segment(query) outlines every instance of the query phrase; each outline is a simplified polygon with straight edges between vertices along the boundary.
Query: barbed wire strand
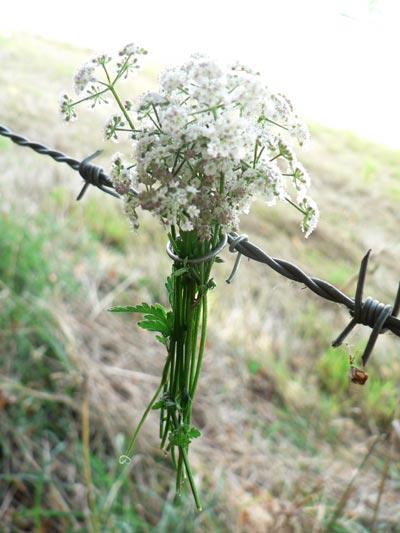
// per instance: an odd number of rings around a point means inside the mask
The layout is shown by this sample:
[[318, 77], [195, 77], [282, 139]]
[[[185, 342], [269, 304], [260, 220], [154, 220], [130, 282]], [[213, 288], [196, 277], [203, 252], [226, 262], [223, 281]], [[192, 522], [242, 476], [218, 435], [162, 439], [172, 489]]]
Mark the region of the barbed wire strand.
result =
[[111, 180], [104, 172], [102, 168], [90, 163], [91, 160], [101, 153], [101, 151], [97, 151], [93, 154], [82, 161], [81, 162], [68, 156], [61, 152], [47, 147], [40, 143], [31, 141], [24, 137], [13, 132], [7, 127], [0, 125], [0, 135], [9, 139], [17, 145], [30, 148], [41, 155], [46, 155], [58, 162], [67, 164], [74, 170], [79, 172], [85, 183], [81, 191], [77, 197], [77, 201], [81, 199], [90, 184], [97, 187], [104, 192], [115, 197], [119, 198], [119, 196], [113, 189], [113, 185]]
[[[293, 281], [304, 284], [314, 293], [323, 299], [343, 305], [347, 307], [352, 318], [350, 322], [338, 337], [331, 344], [336, 347], [341, 344], [357, 323], [373, 328], [362, 357], [363, 365], [367, 363], [378, 336], [388, 330], [400, 337], [400, 320], [397, 316], [400, 310], [400, 282], [393, 306], [387, 305], [369, 297], [364, 301], [362, 300], [368, 262], [371, 250], [368, 251], [361, 262], [355, 298], [350, 297], [328, 282], [308, 275], [299, 267], [288, 261], [270, 256], [250, 241], [246, 235], [240, 235], [235, 232], [231, 233], [224, 237], [220, 244], [205, 257], [195, 259], [196, 263], [208, 260], [220, 253], [226, 244], [229, 244], [229, 251], [238, 253], [232, 272], [226, 281], [230, 284], [237, 272], [242, 255], [252, 260], [266, 265], [279, 274]], [[102, 151], [97, 151], [80, 162], [60, 152], [16, 134], [6, 127], [0, 124], [0, 135], [8, 138], [19, 146], [28, 147], [40, 154], [49, 156], [58, 162], [65, 163], [80, 174], [85, 183], [76, 200], [81, 199], [91, 184], [106, 193], [115, 197], [120, 197], [115, 191], [111, 180], [102, 169], [90, 162]], [[174, 254], [169, 242], [167, 248], [168, 255], [175, 261], [185, 261]], [[187, 259], [187, 263], [195, 260]]]

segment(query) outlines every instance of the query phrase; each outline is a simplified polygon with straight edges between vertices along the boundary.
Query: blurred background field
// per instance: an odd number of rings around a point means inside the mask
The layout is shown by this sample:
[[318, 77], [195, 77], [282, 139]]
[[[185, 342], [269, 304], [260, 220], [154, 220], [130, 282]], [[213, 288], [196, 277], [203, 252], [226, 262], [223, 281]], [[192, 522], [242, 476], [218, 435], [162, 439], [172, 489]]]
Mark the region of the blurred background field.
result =
[[[110, 315], [106, 310], [111, 305], [149, 301], [166, 303], [164, 280], [170, 268], [164, 232], [152, 218], [143, 215], [141, 232], [132, 234], [116, 200], [92, 189], [81, 203], [74, 202], [81, 183], [79, 175], [67, 167], [0, 139], [0, 531], [213, 531], [400, 531], [400, 446], [399, 423], [400, 343], [391, 333], [380, 338], [369, 366], [370, 378], [364, 388], [348, 382], [349, 354], [360, 355], [370, 331], [360, 326], [341, 350], [329, 346], [349, 318], [344, 308], [322, 301], [300, 285], [287, 281], [263, 266], [244, 261], [232, 286], [224, 283], [235, 259], [225, 250], [224, 263], [215, 266], [216, 289], [211, 294], [211, 317], [206, 359], [193, 418], [204, 436], [193, 444], [192, 458], [205, 506], [204, 513], [195, 514], [191, 500], [180, 508], [173, 507], [174, 476], [168, 460], [158, 450], [157, 415], [151, 415], [142, 432], [136, 457], [128, 469], [122, 470], [117, 461], [159, 380], [165, 352], [148, 333], [137, 329], [135, 318]], [[295, 261], [307, 272], [327, 280], [352, 295], [361, 258], [369, 247], [374, 250], [365, 294], [392, 303], [399, 279], [400, 242], [398, 236], [400, 189], [400, 153], [349, 133], [311, 124], [312, 144], [303, 159], [313, 178], [313, 194], [321, 209], [320, 227], [307, 241], [300, 232], [298, 214], [288, 204], [270, 208], [258, 201], [240, 229], [271, 255]], [[67, 127], [60, 120], [57, 109], [59, 93], [70, 88], [73, 70], [92, 55], [89, 51], [39, 38], [21, 35], [16, 38], [0, 37], [0, 124], [80, 159], [103, 147], [104, 151], [98, 161], [108, 172], [111, 153], [128, 147], [104, 143], [101, 126], [109, 111], [81, 113], [79, 121]], [[157, 83], [157, 64], [147, 67], [126, 91], [140, 91]], [[379, 435], [371, 455], [360, 470], [359, 465]]]

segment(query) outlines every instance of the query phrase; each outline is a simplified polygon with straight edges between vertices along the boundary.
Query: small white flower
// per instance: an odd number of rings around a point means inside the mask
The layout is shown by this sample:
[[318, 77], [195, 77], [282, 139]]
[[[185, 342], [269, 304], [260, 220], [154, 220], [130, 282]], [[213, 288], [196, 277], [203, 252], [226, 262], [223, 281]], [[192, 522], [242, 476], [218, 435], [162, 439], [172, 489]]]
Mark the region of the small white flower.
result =
[[147, 54], [147, 50], [134, 44], [135, 43], [130, 43], [126, 45], [119, 51], [119, 56], [136, 55], [143, 55]]
[[120, 194], [130, 194], [131, 186], [132, 185], [131, 178], [131, 173], [127, 163], [123, 159], [120, 153], [115, 153], [112, 158], [112, 166], [111, 177], [115, 190]]
[[192, 205], [191, 205], [187, 208], [187, 212], [190, 218], [193, 219], [197, 218], [199, 216], [200, 212], [200, 211], [196, 206]]
[[76, 73], [74, 77], [74, 86], [76, 94], [82, 93], [86, 88], [88, 84], [95, 81], [94, 71], [96, 66], [94, 62], [91, 61], [84, 64]]
[[291, 135], [295, 137], [300, 145], [305, 148], [308, 148], [310, 141], [310, 135], [309, 130], [306, 124], [300, 120], [296, 120], [290, 127], [290, 131]]
[[70, 123], [76, 120], [77, 116], [74, 106], [73, 100], [66, 94], [61, 94], [59, 101], [59, 111], [63, 119], [66, 123]]
[[135, 232], [139, 227], [137, 211], [139, 204], [136, 196], [130, 193], [124, 195], [124, 210], [132, 228]]
[[119, 166], [122, 164], [123, 160], [123, 155], [119, 152], [115, 152], [112, 157], [111, 159], [113, 166]]
[[112, 61], [112, 57], [108, 54], [104, 53], [92, 59], [92, 62], [96, 65], [106, 65], [106, 64], [111, 62]]
[[313, 199], [309, 197], [304, 196], [301, 192], [298, 197], [299, 206], [306, 212], [301, 223], [301, 229], [305, 234], [305, 238], [308, 238], [317, 226], [319, 219], [320, 214], [317, 205]]
[[189, 219], [185, 218], [184, 218], [182, 222], [181, 220], [180, 227], [183, 231], [189, 231], [193, 230], [194, 227], [192, 223]]
[[305, 193], [309, 189], [311, 181], [310, 177], [308, 173], [304, 167], [300, 162], [296, 161], [294, 165], [292, 165], [292, 176], [295, 187], [300, 193]]
[[118, 132], [120, 128], [124, 128], [125, 124], [121, 115], [113, 115], [106, 124], [104, 131], [104, 136], [106, 140], [111, 140], [118, 143]]

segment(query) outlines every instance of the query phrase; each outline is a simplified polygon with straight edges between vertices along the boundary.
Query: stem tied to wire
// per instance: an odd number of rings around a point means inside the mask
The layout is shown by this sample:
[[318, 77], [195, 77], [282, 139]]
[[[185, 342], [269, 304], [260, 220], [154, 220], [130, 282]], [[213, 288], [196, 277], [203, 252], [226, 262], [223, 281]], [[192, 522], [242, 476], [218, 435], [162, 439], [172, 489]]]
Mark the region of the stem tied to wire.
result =
[[192, 440], [200, 436], [200, 430], [192, 424], [192, 410], [201, 372], [206, 344], [208, 312], [208, 293], [215, 285], [210, 275], [212, 267], [219, 249], [227, 242], [219, 227], [215, 226], [212, 238], [201, 242], [194, 231], [187, 232], [181, 231], [178, 237], [173, 227], [170, 234], [171, 253], [175, 258], [171, 274], [167, 279], [166, 286], [171, 309], [169, 310], [159, 304], [150, 305], [144, 303], [136, 306], [114, 307], [109, 310], [116, 312], [134, 312], [143, 314], [143, 319], [137, 324], [142, 328], [158, 333], [156, 339], [166, 347], [167, 354], [160, 384], [148, 405], [132, 437], [125, 454], [119, 459], [122, 464], [128, 462], [132, 456], [138, 435], [151, 410], [160, 410], [160, 447], [170, 456], [176, 471], [176, 494], [179, 499], [187, 481], [198, 509], [202, 509], [201, 503], [190, 464], [189, 449]]

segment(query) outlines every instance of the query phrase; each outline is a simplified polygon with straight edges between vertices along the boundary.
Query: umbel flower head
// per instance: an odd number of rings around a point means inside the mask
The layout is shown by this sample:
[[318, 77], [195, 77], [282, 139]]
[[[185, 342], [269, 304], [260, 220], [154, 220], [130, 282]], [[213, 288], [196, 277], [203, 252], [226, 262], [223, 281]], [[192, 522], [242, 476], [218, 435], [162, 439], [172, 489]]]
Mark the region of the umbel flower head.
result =
[[[273, 205], [279, 200], [288, 200], [303, 213], [302, 229], [308, 237], [316, 226], [319, 214], [316, 204], [308, 195], [310, 180], [308, 173], [296, 157], [295, 146], [303, 146], [309, 142], [309, 134], [306, 126], [297, 116], [290, 101], [283, 94], [272, 92], [264, 82], [260, 74], [242, 65], [224, 66], [204, 56], [194, 55], [182, 66], [167, 69], [160, 77], [159, 91], [143, 93], [132, 110], [131, 102], [124, 103], [116, 96], [120, 114], [113, 114], [105, 128], [105, 137], [117, 142], [119, 135], [128, 133], [133, 143], [133, 158], [127, 162], [119, 153], [114, 157], [112, 177], [116, 189], [120, 191], [125, 201], [125, 210], [134, 227], [138, 227], [138, 208], [149, 210], [168, 228], [175, 225], [182, 231], [195, 230], [201, 240], [209, 239], [216, 224], [226, 232], [238, 229], [241, 213], [248, 213], [252, 202], [257, 198], [264, 199], [268, 205]], [[119, 53], [115, 81], [109, 74], [111, 58], [104, 56], [84, 66], [77, 74], [74, 85], [79, 88], [86, 87], [89, 102], [96, 103], [110, 94], [115, 95], [115, 83], [133, 68], [137, 68], [137, 56], [144, 53], [142, 49], [130, 44]], [[65, 94], [63, 102], [66, 119], [75, 117], [74, 103]], [[95, 71], [99, 65], [106, 78], [102, 81], [95, 77]], [[123, 67], [126, 62], [131, 68]]]

